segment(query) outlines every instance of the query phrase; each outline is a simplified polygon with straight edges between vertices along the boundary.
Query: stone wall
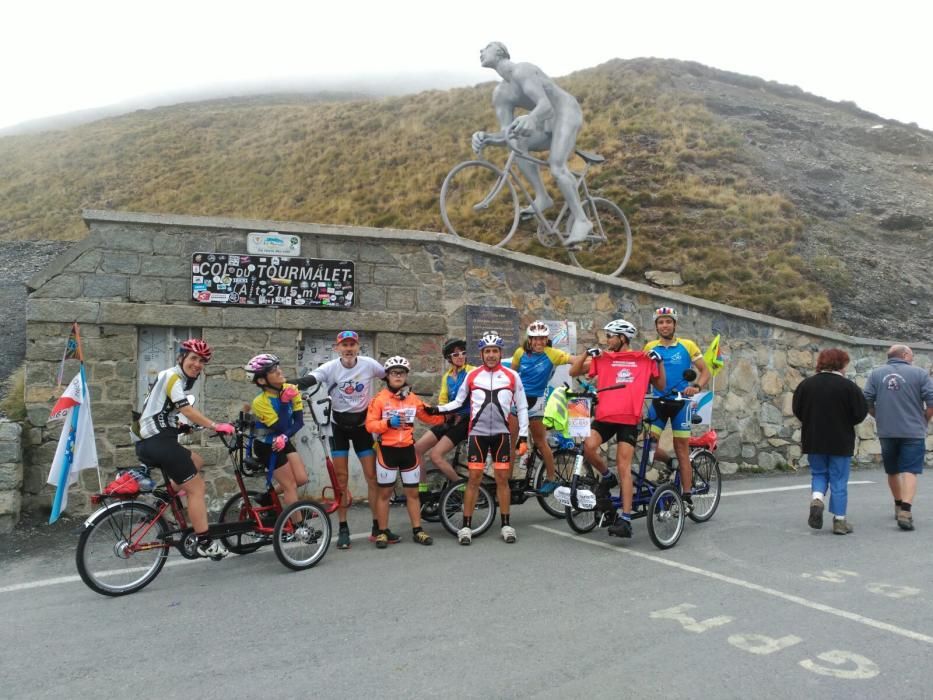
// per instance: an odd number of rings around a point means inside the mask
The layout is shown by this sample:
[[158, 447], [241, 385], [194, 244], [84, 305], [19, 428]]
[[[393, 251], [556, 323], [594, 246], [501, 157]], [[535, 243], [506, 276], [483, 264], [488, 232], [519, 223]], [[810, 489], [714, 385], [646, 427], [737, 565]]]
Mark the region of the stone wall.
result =
[[23, 458], [21, 446], [21, 428], [19, 424], [2, 418], [0, 422], [0, 534], [7, 533], [12, 530], [19, 518], [22, 497], [23, 475]]
[[[27, 311], [25, 464], [24, 499], [27, 504], [48, 504], [50, 487], [44, 485], [60, 428], [47, 429], [46, 418], [57, 393], [55, 378], [69, 323], [81, 322], [101, 464], [107, 475], [136, 459], [128, 439], [127, 421], [135, 402], [138, 326], [178, 326], [199, 328], [216, 349], [204, 386], [204, 411], [211, 417], [233, 416], [254, 393], [241, 366], [256, 352], [272, 351], [284, 359], [286, 372], [295, 371], [300, 334], [312, 330], [330, 333], [348, 327], [373, 335], [378, 359], [401, 353], [411, 360], [417, 390], [435, 392], [443, 363], [439, 350], [446, 337], [464, 335], [466, 305], [510, 306], [518, 310], [523, 325], [537, 318], [567, 319], [577, 322], [579, 349], [595, 343], [595, 331], [611, 318], [626, 317], [643, 330], [635, 345], [653, 336], [651, 311], [659, 305], [676, 305], [680, 314], [679, 333], [704, 347], [716, 333], [722, 334], [726, 368], [717, 378], [714, 422], [721, 435], [720, 460], [726, 473], [742, 468], [770, 470], [800, 463], [799, 427], [790, 410], [793, 389], [813, 368], [818, 350], [831, 346], [844, 347], [853, 358], [849, 373], [861, 385], [870, 367], [883, 361], [888, 341], [852, 338], [623, 280], [595, 275], [572, 267], [439, 234], [290, 223], [87, 211], [88, 237], [31, 280]], [[190, 265], [192, 252], [246, 253], [246, 232], [274, 231], [302, 236], [302, 257], [354, 260], [356, 264], [357, 304], [351, 311], [287, 308], [205, 307], [192, 303]], [[232, 488], [221, 449], [201, 435], [198, 449], [206, 458], [211, 504], [216, 509]], [[879, 449], [870, 418], [859, 430], [858, 461], [877, 461]], [[95, 474], [82, 472], [79, 493], [68, 500], [72, 509], [86, 509], [88, 492], [97, 486]], [[917, 364], [929, 367], [933, 346], [915, 346]]]

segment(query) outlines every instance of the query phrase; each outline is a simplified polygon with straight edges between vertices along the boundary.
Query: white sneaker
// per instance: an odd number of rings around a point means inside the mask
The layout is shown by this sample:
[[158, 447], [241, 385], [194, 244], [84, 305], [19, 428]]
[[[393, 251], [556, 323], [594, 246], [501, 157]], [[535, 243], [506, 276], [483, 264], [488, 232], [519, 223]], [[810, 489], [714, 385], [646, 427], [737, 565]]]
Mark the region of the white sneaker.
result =
[[212, 559], [213, 560], [219, 560], [225, 557], [229, 554], [229, 552], [220, 539], [214, 539], [206, 544], [198, 544], [197, 548], [197, 552], [200, 556]]
[[458, 532], [458, 540], [461, 545], [470, 545], [472, 537], [472, 530], [468, 527], [462, 527]]
[[516, 542], [517, 538], [516, 530], [510, 525], [506, 525], [501, 528], [501, 535], [503, 539], [506, 543], [512, 543]]

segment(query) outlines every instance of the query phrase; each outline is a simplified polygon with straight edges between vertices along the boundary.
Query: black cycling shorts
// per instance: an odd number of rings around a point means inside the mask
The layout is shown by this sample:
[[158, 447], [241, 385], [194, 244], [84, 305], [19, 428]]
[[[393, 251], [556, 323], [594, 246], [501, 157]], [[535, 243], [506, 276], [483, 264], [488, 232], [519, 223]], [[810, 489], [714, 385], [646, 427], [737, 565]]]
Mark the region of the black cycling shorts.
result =
[[161, 467], [169, 478], [176, 484], [183, 484], [196, 476], [197, 472], [189, 450], [178, 443], [177, 435], [170, 433], [165, 433], [148, 438], [136, 443], [135, 448], [137, 455], [141, 461], [151, 467]]
[[472, 470], [485, 468], [486, 455], [491, 453], [495, 470], [511, 469], [511, 436], [507, 433], [489, 436], [478, 436], [470, 435], [468, 443], [468, 468]]
[[468, 417], [463, 417], [457, 424], [444, 424], [433, 426], [430, 430], [438, 440], [444, 437], [448, 438], [454, 446], [466, 439], [468, 431], [469, 421]]
[[601, 437], [604, 444], [614, 436], [620, 442], [628, 443], [634, 447], [637, 442], [639, 426], [597, 421], [593, 421], [591, 425], [591, 429], [596, 431]]
[[294, 446], [289, 439], [281, 451], [277, 452], [273, 451], [271, 445], [257, 440], [253, 444], [253, 451], [258, 461], [267, 468], [268, 468], [270, 458], [275, 459], [273, 469], [277, 469], [283, 466], [287, 463], [287, 455], [297, 452]]
[[391, 469], [401, 469], [405, 470], [410, 469], [417, 465], [418, 461], [414, 445], [410, 445], [403, 447], [392, 447], [380, 446], [380, 451], [381, 461], [384, 466]]
[[374, 442], [371, 434], [366, 430], [365, 425], [366, 412], [352, 413], [342, 413], [334, 412], [332, 423], [331, 451], [336, 457], [348, 456], [351, 443], [357, 456], [365, 456], [373, 452]]

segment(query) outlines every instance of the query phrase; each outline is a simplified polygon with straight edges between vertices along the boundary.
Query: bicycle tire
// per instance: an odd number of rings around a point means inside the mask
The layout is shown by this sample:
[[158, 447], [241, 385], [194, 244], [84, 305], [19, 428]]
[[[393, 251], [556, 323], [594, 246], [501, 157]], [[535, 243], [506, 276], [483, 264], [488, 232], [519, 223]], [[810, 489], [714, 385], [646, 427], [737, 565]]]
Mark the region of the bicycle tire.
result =
[[[462, 479], [456, 482], [451, 483], [441, 496], [439, 512], [442, 525], [452, 535], [456, 537], [458, 531], [462, 526], [462, 521], [459, 516], [463, 509], [463, 497], [468, 479]], [[471, 530], [474, 537], [482, 536], [492, 525], [498, 508], [494, 495], [484, 484], [480, 483], [473, 515], [473, 523]]]
[[[152, 582], [164, 567], [168, 554], [168, 546], [165, 541], [166, 527], [157, 510], [148, 504], [136, 501], [128, 501], [115, 504], [95, 517], [82, 531], [76, 551], [76, 565], [82, 581], [95, 592], [108, 596], [119, 596], [137, 592]], [[126, 549], [130, 537], [146, 523], [152, 523], [152, 527], [139, 536], [146, 538], [139, 541], [152, 548], [129, 554]], [[120, 568], [129, 578], [124, 581], [120, 574]]]
[[647, 519], [649, 537], [658, 549], [668, 549], [676, 544], [684, 530], [685, 518], [685, 508], [679, 490], [673, 484], [667, 483], [656, 489], [652, 495], [648, 508]]
[[498, 247], [506, 245], [514, 235], [518, 227], [520, 215], [519, 199], [509, 176], [490, 162], [473, 160], [461, 163], [454, 167], [445, 178], [440, 192], [440, 207], [442, 220], [448, 231], [456, 236]]
[[693, 510], [687, 514], [695, 522], [705, 522], [712, 518], [718, 507], [721, 497], [722, 484], [721, 479], [721, 472], [717, 459], [713, 453], [708, 450], [703, 449], [690, 456], [693, 473], [693, 487], [691, 491], [691, 498], [693, 502]]
[[[579, 534], [585, 534], [593, 530], [599, 522], [602, 513], [594, 509], [581, 509], [566, 505], [564, 513], [569, 526], [573, 531]], [[571, 478], [570, 488], [572, 493], [581, 487], [587, 488], [595, 493], [595, 489], [599, 479], [592, 466], [588, 463], [584, 463], [584, 472], [581, 476], [574, 474]]]
[[440, 519], [439, 509], [440, 497], [443, 492], [449, 483], [447, 478], [438, 468], [430, 468], [425, 474], [422, 480], [422, 484], [427, 488], [424, 492], [419, 490], [419, 494], [421, 505], [421, 519], [427, 522], [438, 522]]
[[[259, 549], [268, 540], [254, 531], [220, 538], [230, 552], [241, 555], [252, 553]], [[242, 494], [237, 493], [230, 497], [221, 510], [218, 523], [251, 520], [250, 513], [243, 502]], [[247, 492], [251, 502], [255, 502], [262, 494], [258, 491], [251, 490]]]
[[[583, 200], [584, 211], [594, 226], [589, 238], [576, 249], [567, 251], [573, 264], [589, 271], [610, 276], [618, 276], [624, 270], [631, 256], [632, 248], [632, 238], [630, 225], [622, 210], [614, 203], [607, 199], [595, 197]], [[572, 217], [568, 217], [568, 230], [572, 222]]]
[[[554, 450], [553, 454], [555, 466], [555, 479], [559, 486], [570, 486], [575, 458], [574, 452], [567, 450]], [[556, 500], [553, 493], [546, 495], [540, 495], [536, 496], [538, 503], [547, 514], [558, 519], [565, 519], [565, 507]], [[546, 470], [542, 456], [535, 450], [535, 458], [534, 473], [532, 484], [535, 491], [539, 491], [546, 478]]]
[[[314, 566], [327, 554], [332, 534], [332, 528], [329, 516], [322, 506], [312, 500], [300, 500], [286, 507], [278, 517], [274, 531], [273, 544], [276, 555], [283, 565], [293, 570], [304, 570]], [[295, 527], [290, 518], [297, 513], [301, 514], [300, 526]]]

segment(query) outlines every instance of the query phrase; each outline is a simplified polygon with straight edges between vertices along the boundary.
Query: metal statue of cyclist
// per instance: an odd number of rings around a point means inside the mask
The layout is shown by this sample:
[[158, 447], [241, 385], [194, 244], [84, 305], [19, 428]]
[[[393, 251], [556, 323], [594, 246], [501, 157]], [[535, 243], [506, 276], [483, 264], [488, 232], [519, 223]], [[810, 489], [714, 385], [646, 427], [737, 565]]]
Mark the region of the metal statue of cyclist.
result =
[[[492, 102], [501, 130], [490, 133], [482, 131], [475, 132], [471, 139], [473, 150], [478, 153], [486, 145], [505, 145], [510, 138], [517, 139], [519, 149], [526, 151], [549, 150], [548, 163], [552, 174], [571, 211], [573, 224], [564, 245], [571, 246], [586, 240], [593, 227], [582, 206], [576, 180], [568, 166], [568, 160], [574, 153], [577, 136], [583, 124], [582, 110], [576, 99], [557, 85], [539, 67], [527, 62], [513, 62], [505, 45], [500, 42], [490, 42], [480, 53], [481, 65], [495, 70], [504, 80], [494, 88]], [[553, 205], [553, 201], [547, 192], [536, 164], [519, 159], [516, 165], [534, 187], [536, 207], [542, 212]], [[516, 108], [529, 109], [528, 113], [515, 117]], [[533, 211], [529, 207], [521, 213], [531, 215]]]

